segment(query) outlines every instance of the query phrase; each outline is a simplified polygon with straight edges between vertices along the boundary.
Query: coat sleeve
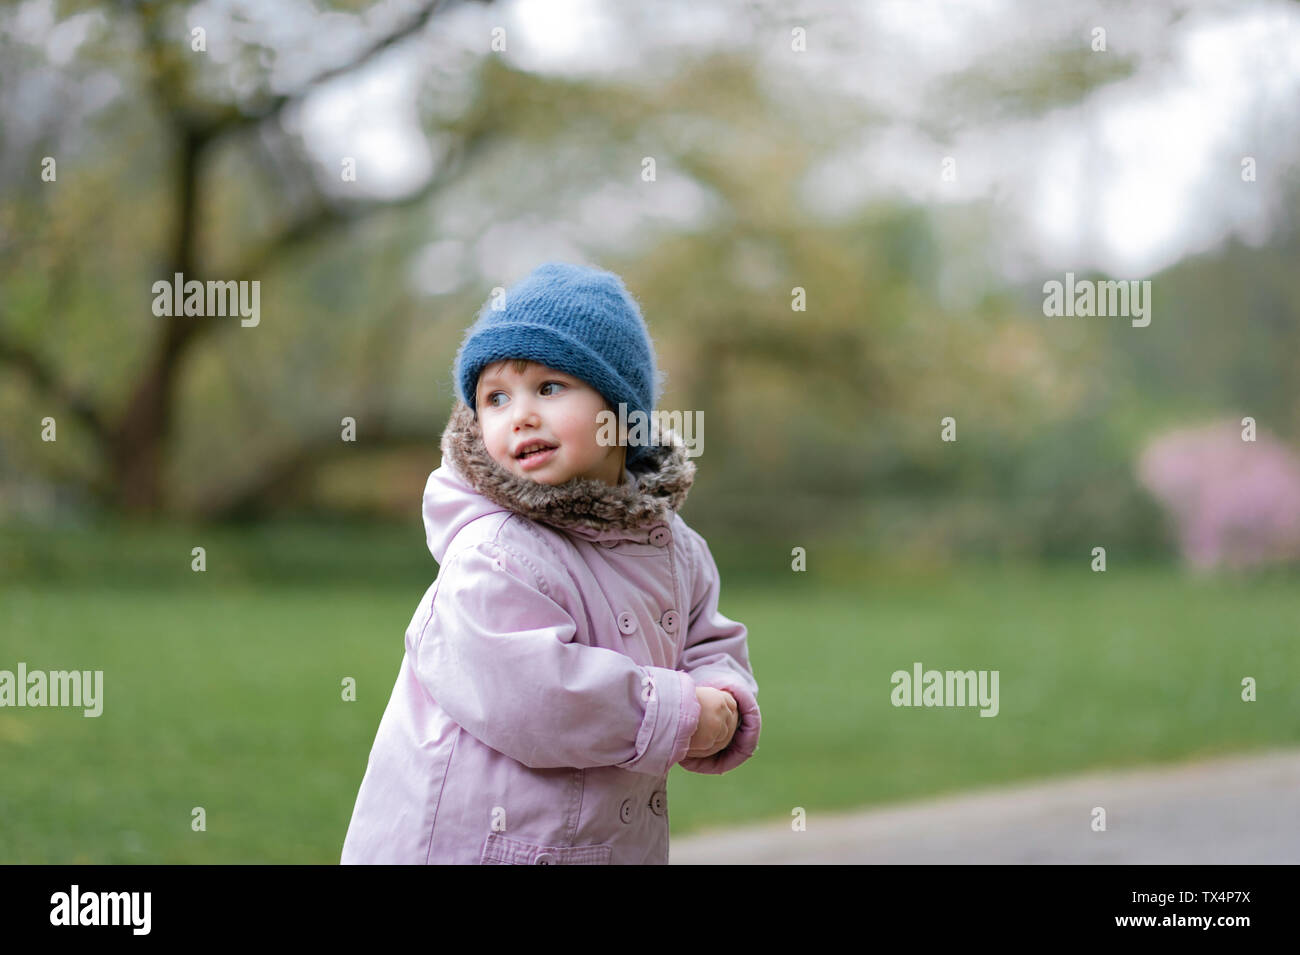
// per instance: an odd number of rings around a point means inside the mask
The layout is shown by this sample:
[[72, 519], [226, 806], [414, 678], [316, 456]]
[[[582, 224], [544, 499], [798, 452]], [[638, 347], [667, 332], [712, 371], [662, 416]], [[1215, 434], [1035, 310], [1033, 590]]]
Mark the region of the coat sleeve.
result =
[[456, 553], [440, 570], [440, 582], [426, 624], [416, 635], [413, 649], [416, 673], [424, 688], [449, 717], [481, 742], [531, 768], [615, 766], [642, 774], [665, 775], [673, 764], [684, 758], [701, 713], [690, 676], [673, 669], [638, 665], [629, 657], [616, 651], [573, 642], [577, 630], [574, 618], [554, 599], [552, 589], [532, 559], [492, 542], [480, 542]]
[[745, 762], [756, 750], [761, 727], [761, 715], [756, 699], [758, 687], [748, 660], [747, 627], [719, 613], [718, 606], [721, 582], [716, 563], [704, 539], [692, 531], [692, 540], [695, 552], [691, 611], [686, 642], [679, 661], [679, 668], [689, 673], [696, 685], [726, 690], [736, 699], [739, 718], [736, 731], [727, 748], [709, 757], [689, 757], [680, 762], [683, 768], [693, 772], [717, 774], [726, 772]]

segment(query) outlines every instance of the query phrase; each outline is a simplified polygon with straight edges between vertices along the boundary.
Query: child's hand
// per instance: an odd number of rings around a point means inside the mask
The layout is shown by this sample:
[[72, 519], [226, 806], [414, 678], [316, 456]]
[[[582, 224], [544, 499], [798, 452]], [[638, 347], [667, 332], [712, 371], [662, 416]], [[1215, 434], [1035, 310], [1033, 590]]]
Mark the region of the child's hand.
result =
[[699, 723], [695, 732], [690, 739], [687, 757], [707, 757], [719, 752], [729, 745], [738, 725], [737, 702], [729, 692], [708, 687], [696, 687], [696, 696], [701, 708]]

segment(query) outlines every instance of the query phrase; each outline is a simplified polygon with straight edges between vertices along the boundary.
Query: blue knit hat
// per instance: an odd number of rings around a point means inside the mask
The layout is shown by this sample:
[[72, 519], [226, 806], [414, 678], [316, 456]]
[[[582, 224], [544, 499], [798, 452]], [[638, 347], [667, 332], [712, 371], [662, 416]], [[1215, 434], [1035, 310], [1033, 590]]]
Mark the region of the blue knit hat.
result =
[[[504, 359], [528, 359], [572, 375], [590, 384], [617, 410], [620, 403], [626, 403], [629, 418], [635, 410], [650, 416], [660, 400], [662, 383], [650, 337], [637, 304], [617, 274], [595, 268], [551, 261], [542, 265], [506, 292], [504, 308], [494, 309], [489, 301], [466, 333], [455, 360], [454, 376], [461, 400], [476, 412], [477, 382], [483, 367]], [[629, 465], [647, 453], [646, 445], [628, 445], [626, 461]]]

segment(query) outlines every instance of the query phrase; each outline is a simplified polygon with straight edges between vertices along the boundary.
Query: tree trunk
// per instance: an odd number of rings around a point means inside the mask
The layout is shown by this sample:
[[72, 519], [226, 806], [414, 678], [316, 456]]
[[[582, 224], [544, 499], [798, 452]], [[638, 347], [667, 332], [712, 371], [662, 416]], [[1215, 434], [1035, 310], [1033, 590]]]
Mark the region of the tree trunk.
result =
[[[163, 507], [163, 463], [170, 432], [178, 366], [204, 317], [174, 315], [160, 318], [149, 368], [139, 379], [119, 422], [111, 431], [108, 456], [118, 508], [134, 515], [157, 514]], [[179, 205], [166, 280], [170, 283], [175, 272], [194, 279], [193, 247], [196, 228], [196, 198], [199, 157], [205, 141], [193, 130], [182, 126], [176, 173]]]

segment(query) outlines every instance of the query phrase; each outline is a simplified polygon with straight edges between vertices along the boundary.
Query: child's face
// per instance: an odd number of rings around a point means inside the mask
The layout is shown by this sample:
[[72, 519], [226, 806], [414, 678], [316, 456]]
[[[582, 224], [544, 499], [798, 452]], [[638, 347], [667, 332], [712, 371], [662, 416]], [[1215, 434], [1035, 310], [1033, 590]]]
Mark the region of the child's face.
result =
[[[620, 445], [604, 446], [597, 443], [598, 413], [610, 409], [604, 397], [581, 379], [530, 361], [522, 373], [516, 370], [513, 361], [506, 360], [485, 367], [479, 377], [476, 394], [477, 416], [487, 451], [494, 460], [511, 473], [542, 484], [560, 484], [576, 476], [598, 480], [613, 485], [620, 483], [627, 448]], [[531, 460], [515, 457], [527, 442], [538, 440], [555, 447]]]

